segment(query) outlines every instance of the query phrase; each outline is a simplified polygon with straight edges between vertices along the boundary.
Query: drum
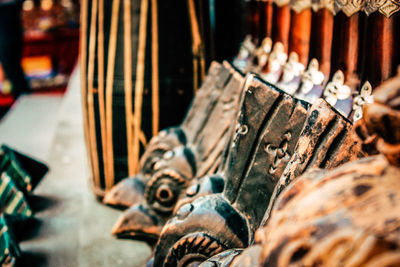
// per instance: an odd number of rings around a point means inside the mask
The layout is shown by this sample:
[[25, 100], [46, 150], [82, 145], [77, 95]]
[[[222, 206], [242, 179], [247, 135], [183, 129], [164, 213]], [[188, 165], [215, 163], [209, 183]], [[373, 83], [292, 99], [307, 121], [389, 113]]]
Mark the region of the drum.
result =
[[82, 90], [85, 124], [85, 137], [91, 166], [93, 191], [100, 197], [117, 182], [126, 177], [135, 173], [140, 153], [152, 135], [157, 133], [159, 128], [163, 128], [180, 123], [191, 100], [194, 86], [192, 40], [192, 31], [188, 11], [187, 1], [164, 1], [146, 0], [138, 1], [83, 0], [81, 10], [81, 56]]

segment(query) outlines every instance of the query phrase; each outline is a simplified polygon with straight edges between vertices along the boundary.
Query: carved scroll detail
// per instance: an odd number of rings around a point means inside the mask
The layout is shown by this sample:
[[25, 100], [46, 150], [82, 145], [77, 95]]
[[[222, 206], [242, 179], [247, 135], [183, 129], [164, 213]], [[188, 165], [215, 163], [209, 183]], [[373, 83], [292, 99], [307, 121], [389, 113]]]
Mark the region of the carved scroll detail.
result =
[[365, 5], [363, 9], [366, 14], [369, 15], [373, 13], [374, 12], [378, 11], [382, 14], [388, 18], [398, 11], [400, 10], [400, 1], [398, 0], [365, 0]]
[[340, 11], [342, 11], [349, 17], [361, 10], [364, 4], [364, 0], [338, 0], [334, 1], [334, 12], [337, 13]]
[[315, 12], [321, 9], [326, 9], [330, 11], [335, 15], [341, 11], [349, 17], [353, 15], [358, 12], [364, 12], [368, 15], [378, 11], [379, 12], [388, 18], [400, 10], [400, 0], [290, 0], [275, 0], [274, 3], [276, 3], [279, 7], [290, 4], [291, 9], [298, 13], [299, 13], [308, 8], [312, 8]]
[[334, 14], [338, 13], [339, 11], [343, 11], [347, 16], [351, 16], [357, 12], [362, 11], [369, 15], [377, 11], [378, 11], [386, 17], [388, 18], [392, 16], [392, 15], [400, 10], [400, 0], [335, 0], [334, 3]]

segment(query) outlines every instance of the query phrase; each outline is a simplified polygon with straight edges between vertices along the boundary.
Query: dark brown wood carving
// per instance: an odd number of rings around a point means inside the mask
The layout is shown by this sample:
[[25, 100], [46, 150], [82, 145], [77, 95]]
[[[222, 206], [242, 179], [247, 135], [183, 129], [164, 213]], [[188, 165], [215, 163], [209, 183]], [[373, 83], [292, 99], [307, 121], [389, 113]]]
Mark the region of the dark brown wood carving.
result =
[[[203, 94], [199, 91], [199, 100], [194, 102], [193, 106], [181, 127], [182, 131], [191, 133], [190, 141], [183, 145], [175, 147], [153, 161], [151, 174], [147, 176], [147, 180], [144, 184], [141, 202], [133, 203], [129, 209], [124, 212], [113, 228], [113, 234], [122, 237], [131, 237], [152, 240], [156, 240], [163, 224], [172, 214], [176, 204], [192, 181], [194, 179], [215, 173], [219, 166], [223, 157], [223, 152], [231, 135], [231, 130], [234, 126], [232, 122], [236, 116], [244, 82], [244, 77], [229, 64], [225, 63], [215, 77], [203, 88], [207, 91]], [[215, 104], [210, 106], [209, 98], [216, 98]]]
[[[162, 131], [156, 136], [151, 139], [143, 155], [140, 160], [140, 170], [136, 176], [125, 179], [112, 188], [104, 197], [103, 202], [109, 205], [123, 207], [128, 207], [132, 205], [143, 201], [144, 188], [151, 175], [155, 172], [155, 165], [163, 156], [165, 152], [170, 151], [177, 147], [193, 142], [198, 132], [208, 118], [206, 115], [214, 106], [217, 101], [226, 82], [230, 77], [230, 72], [219, 64], [215, 62], [211, 66], [208, 74], [202, 86], [198, 91], [191, 107], [184, 121], [180, 127], [174, 127]], [[199, 118], [193, 115], [198, 112]]]
[[398, 191], [400, 184], [400, 128], [398, 124], [400, 113], [398, 102], [400, 87], [400, 72], [397, 77], [390, 79], [377, 88], [375, 92], [375, 103], [365, 105], [363, 123], [370, 136], [376, 135], [378, 139], [376, 146], [380, 154], [344, 164], [330, 170], [315, 168], [306, 172], [292, 182], [278, 197], [266, 224], [258, 230], [255, 237], [256, 244], [244, 250], [233, 249], [225, 251], [209, 259], [199, 266], [249, 267], [262, 266], [397, 266], [400, 262], [400, 238], [398, 229], [400, 225], [399, 213], [400, 209], [400, 195]]
[[[154, 266], [190, 266], [189, 264], [199, 263], [223, 250], [231, 248], [242, 248], [248, 246], [254, 239], [254, 232], [264, 221], [275, 186], [280, 179], [287, 180], [289, 175], [284, 175], [294, 170], [293, 177], [316, 165], [333, 167], [346, 160], [362, 156], [361, 143], [351, 130], [352, 126], [349, 122], [322, 100], [311, 106], [295, 99], [256, 78], [247, 88], [225, 166], [220, 174], [225, 177], [226, 184], [223, 193], [198, 198], [192, 197], [194, 201], [185, 203], [178, 209], [176, 214], [164, 227], [155, 251]], [[318, 128], [320, 134], [312, 135]], [[213, 251], [207, 248], [212, 243]], [[260, 203], [257, 205], [247, 205], [250, 203]], [[190, 190], [195, 192], [200, 190]]]
[[279, 197], [270, 219], [264, 231], [259, 233], [260, 239], [263, 245], [260, 260], [263, 266], [292, 266], [313, 265], [317, 264], [325, 266], [394, 266], [400, 264], [400, 237], [398, 229], [400, 225], [399, 213], [400, 209], [400, 195], [398, 191], [400, 184], [400, 148], [400, 128], [398, 124], [400, 117], [399, 105], [393, 105], [393, 101], [398, 99], [400, 88], [398, 77], [381, 85], [375, 92], [376, 103], [366, 105], [364, 109], [365, 124], [371, 133], [376, 133], [379, 138], [377, 148], [382, 154], [346, 164], [331, 171], [321, 170], [316, 170], [306, 173], [300, 177]]

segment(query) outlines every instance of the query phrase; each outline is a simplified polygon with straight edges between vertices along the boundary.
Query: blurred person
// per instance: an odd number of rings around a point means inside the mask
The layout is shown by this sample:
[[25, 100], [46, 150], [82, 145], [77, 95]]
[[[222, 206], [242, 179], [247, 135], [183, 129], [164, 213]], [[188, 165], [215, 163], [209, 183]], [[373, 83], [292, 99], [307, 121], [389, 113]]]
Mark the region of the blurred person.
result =
[[21, 17], [22, 0], [0, 0], [0, 62], [3, 68], [5, 75], [12, 84], [12, 89], [11, 93], [15, 99], [21, 94], [29, 91], [29, 86], [23, 71], [21, 64], [23, 40], [23, 31]]

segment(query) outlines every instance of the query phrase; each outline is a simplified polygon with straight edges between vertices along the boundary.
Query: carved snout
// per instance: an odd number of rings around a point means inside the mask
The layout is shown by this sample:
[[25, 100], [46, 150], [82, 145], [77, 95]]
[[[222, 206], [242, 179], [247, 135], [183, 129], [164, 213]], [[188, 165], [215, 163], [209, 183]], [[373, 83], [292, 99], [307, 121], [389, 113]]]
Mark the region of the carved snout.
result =
[[212, 257], [206, 261], [202, 263], [199, 267], [256, 267], [260, 266], [259, 261], [261, 250], [261, 245], [254, 245], [244, 249], [246, 250], [240, 249], [231, 249], [223, 252]]
[[120, 238], [128, 238], [141, 239], [146, 241], [152, 244], [157, 240], [161, 231], [163, 224], [166, 222], [160, 217], [151, 209], [145, 204], [138, 204], [140, 205], [135, 205], [125, 211], [118, 220], [114, 226], [112, 230], [112, 234]]
[[103, 200], [103, 203], [112, 206], [123, 209], [123, 208], [127, 208], [133, 205], [138, 204], [144, 203], [144, 196], [145, 184], [144, 179], [140, 174], [132, 178], [125, 179], [120, 182], [116, 185], [108, 192], [106, 194]]
[[248, 224], [247, 220], [243, 217], [219, 194], [215, 194], [204, 197], [201, 197], [190, 203], [183, 205], [172, 219], [167, 222], [163, 229], [157, 245], [154, 262], [154, 266], [191, 266], [195, 263], [198, 264], [215, 255], [229, 248], [242, 248], [248, 246], [249, 242]]

